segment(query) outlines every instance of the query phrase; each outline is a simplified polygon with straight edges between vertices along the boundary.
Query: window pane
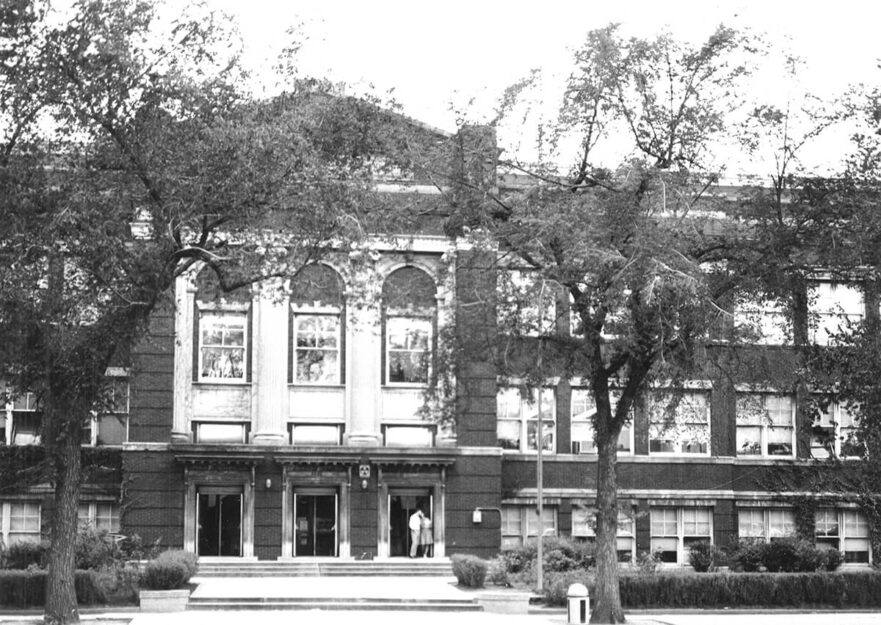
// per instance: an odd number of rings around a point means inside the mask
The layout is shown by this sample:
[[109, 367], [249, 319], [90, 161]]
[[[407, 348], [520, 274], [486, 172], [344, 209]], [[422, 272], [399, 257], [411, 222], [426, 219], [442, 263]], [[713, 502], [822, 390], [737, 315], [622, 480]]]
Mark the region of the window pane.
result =
[[593, 508], [581, 507], [572, 507], [572, 536], [587, 537], [591, 537], [595, 536], [595, 516], [596, 512]]
[[837, 537], [839, 533], [838, 512], [833, 509], [818, 509], [815, 516], [815, 535], [818, 537]]
[[795, 534], [795, 529], [794, 512], [790, 510], [771, 510], [768, 512], [769, 518], [769, 539], [791, 536]]
[[689, 536], [708, 537], [711, 535], [710, 526], [710, 510], [707, 508], [682, 508], [683, 522], [683, 535], [687, 537]]
[[128, 419], [128, 415], [101, 415], [98, 420], [98, 432], [97, 445], [120, 445], [127, 442]]
[[521, 399], [519, 389], [507, 387], [505, 388], [500, 388], [497, 393], [497, 418], [502, 419], [520, 419], [520, 409]]
[[[542, 421], [542, 428], [543, 432], [542, 437], [542, 447], [543, 451], [555, 451], [555, 422]], [[537, 450], [537, 443], [538, 421], [528, 421], [527, 426], [528, 449], [533, 450]]]
[[199, 423], [196, 432], [197, 443], [244, 443], [244, 435], [245, 429], [243, 425], [239, 424], [205, 423]]
[[764, 524], [764, 514], [762, 510], [758, 509], [750, 509], [748, 510], [740, 510], [738, 513], [738, 535], [742, 538], [763, 538], [765, 533]]
[[762, 428], [755, 426], [738, 426], [736, 436], [737, 456], [761, 455], [762, 451], [761, 434]]
[[292, 428], [292, 445], [299, 445], [314, 444], [321, 445], [340, 445], [340, 430], [338, 425], [294, 425]]
[[385, 430], [385, 444], [388, 446], [411, 446], [428, 447], [432, 446], [432, 431], [429, 427], [415, 426], [387, 426]]
[[[544, 506], [542, 510], [542, 530], [544, 536], [551, 536], [556, 534], [556, 520], [555, 507]], [[538, 516], [536, 512], [537, 508], [534, 506], [529, 506], [526, 511], [527, 527], [527, 536], [538, 536]]]
[[507, 420], [499, 420], [497, 423], [497, 435], [500, 447], [504, 449], [520, 450], [521, 425], [519, 421]]
[[14, 412], [12, 422], [12, 435], [11, 440], [13, 445], [36, 445], [40, 444], [40, 439], [39, 432], [41, 417], [40, 413], [30, 412]]
[[674, 537], [665, 538], [653, 536], [651, 540], [651, 550], [653, 554], [658, 553], [662, 562], [667, 563], [677, 563], [678, 559], [677, 548], [678, 550], [678, 538]]
[[393, 383], [424, 383], [428, 382], [428, 377], [431, 336], [431, 322], [427, 319], [404, 317], [388, 317], [386, 330], [387, 336], [388, 382]]
[[676, 508], [653, 508], [650, 510], [651, 524], [651, 536], [678, 536]]
[[296, 352], [296, 383], [325, 384], [338, 384], [340, 367], [338, 360], [338, 352], [319, 349], [309, 350], [298, 348]]
[[502, 506], [502, 534], [505, 536], [515, 536], [520, 537], [522, 533], [521, 514], [520, 506]]
[[111, 532], [119, 532], [119, 517], [118, 508], [115, 504], [109, 503], [96, 503], [96, 514], [95, 523], [96, 529]]
[[201, 343], [200, 348], [200, 377], [209, 379], [244, 380], [245, 334], [247, 315], [243, 313], [222, 313], [202, 312], [199, 319]]

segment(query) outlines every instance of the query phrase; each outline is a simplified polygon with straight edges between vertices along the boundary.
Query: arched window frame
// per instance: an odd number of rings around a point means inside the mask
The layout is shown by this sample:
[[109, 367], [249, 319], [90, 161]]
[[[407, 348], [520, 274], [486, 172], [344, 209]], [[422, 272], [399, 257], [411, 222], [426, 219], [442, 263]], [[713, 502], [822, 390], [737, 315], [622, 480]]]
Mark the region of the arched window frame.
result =
[[[383, 288], [382, 325], [382, 381], [385, 386], [396, 387], [414, 387], [419, 388], [428, 385], [434, 372], [433, 360], [437, 345], [437, 318], [436, 281], [428, 270], [412, 263], [396, 267], [386, 275]], [[390, 306], [387, 300], [386, 287], [397, 272], [409, 269], [420, 271], [431, 284], [432, 296], [431, 302], [421, 305], [411, 301], [406, 307]], [[420, 351], [424, 354], [424, 372], [419, 380], [401, 380], [402, 376], [409, 377], [402, 366], [392, 370], [396, 363], [401, 366], [402, 360], [394, 355], [408, 353], [414, 354]], [[411, 334], [401, 340], [403, 332]], [[414, 342], [418, 346], [425, 346], [413, 348]]]
[[[345, 338], [346, 334], [344, 284], [338, 270], [325, 263], [316, 263], [313, 267], [321, 267], [334, 273], [339, 287], [339, 293], [333, 295], [338, 299], [337, 303], [319, 301], [315, 301], [310, 304], [295, 301], [297, 276], [291, 279], [291, 290], [289, 324], [289, 333], [290, 339], [288, 365], [288, 382], [295, 385], [310, 386], [337, 386], [345, 384]], [[336, 363], [330, 376], [312, 378], [308, 375], [302, 375], [307, 370], [300, 366], [300, 356], [308, 353], [336, 354]], [[311, 361], [313, 365], [323, 365], [324, 359]], [[330, 343], [320, 343], [329, 339]]]

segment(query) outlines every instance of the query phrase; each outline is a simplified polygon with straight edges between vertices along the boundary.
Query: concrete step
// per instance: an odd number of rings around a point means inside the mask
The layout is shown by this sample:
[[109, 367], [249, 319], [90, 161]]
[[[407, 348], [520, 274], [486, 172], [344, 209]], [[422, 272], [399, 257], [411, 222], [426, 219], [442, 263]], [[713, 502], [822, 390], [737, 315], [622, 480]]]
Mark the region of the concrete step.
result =
[[425, 611], [475, 612], [484, 610], [475, 600], [427, 599], [423, 598], [411, 599], [376, 598], [330, 598], [318, 597], [314, 598], [298, 597], [263, 598], [247, 597], [201, 598], [191, 597], [187, 609], [192, 610], [342, 610]]
[[309, 577], [334, 576], [452, 576], [452, 568], [449, 560], [420, 561], [404, 560], [398, 562], [378, 561], [355, 561], [311, 562], [273, 561], [209, 562], [200, 563], [198, 576], [207, 578], [216, 577]]

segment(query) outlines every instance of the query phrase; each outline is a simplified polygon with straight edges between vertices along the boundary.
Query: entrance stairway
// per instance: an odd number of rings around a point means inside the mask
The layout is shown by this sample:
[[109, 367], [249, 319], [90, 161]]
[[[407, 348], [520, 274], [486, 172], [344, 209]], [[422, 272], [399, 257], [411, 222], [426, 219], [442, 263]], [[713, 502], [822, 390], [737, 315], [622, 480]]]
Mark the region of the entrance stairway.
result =
[[446, 557], [435, 559], [409, 559], [375, 560], [371, 561], [331, 559], [321, 560], [305, 559], [270, 561], [232, 561], [199, 561], [198, 577], [206, 578], [229, 577], [308, 577], [353, 576], [385, 577], [394, 576], [408, 577], [419, 576], [452, 576], [451, 562]]
[[188, 610], [292, 610], [479, 611], [483, 609], [474, 595], [456, 588], [449, 560], [390, 560], [368, 561], [341, 560], [301, 561], [201, 561], [198, 575], [191, 580], [198, 585], [189, 598]]

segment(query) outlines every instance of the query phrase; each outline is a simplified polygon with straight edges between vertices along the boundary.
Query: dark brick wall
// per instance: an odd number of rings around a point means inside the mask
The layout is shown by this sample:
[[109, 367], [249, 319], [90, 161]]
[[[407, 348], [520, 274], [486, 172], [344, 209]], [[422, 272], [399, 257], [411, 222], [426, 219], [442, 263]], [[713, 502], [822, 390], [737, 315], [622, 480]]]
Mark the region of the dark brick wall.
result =
[[172, 425], [174, 353], [174, 316], [173, 303], [167, 302], [153, 315], [149, 324], [147, 336], [134, 348], [132, 355], [132, 376], [130, 382], [130, 415], [129, 438], [130, 442], [169, 442]]
[[501, 503], [500, 490], [501, 472], [501, 459], [497, 456], [460, 456], [448, 471], [446, 493], [446, 545], [447, 555], [458, 553], [470, 553], [486, 557], [497, 553], [501, 538], [498, 512], [484, 511], [482, 524], [473, 524], [472, 513], [476, 507], [499, 509]]
[[126, 452], [123, 457], [125, 476], [123, 506], [121, 524], [124, 533], [137, 533], [148, 543], [160, 537], [164, 547], [183, 548], [183, 538], [185, 489], [183, 469], [168, 452]]
[[366, 552], [376, 556], [377, 550], [378, 524], [378, 511], [377, 507], [378, 499], [376, 475], [369, 480], [367, 490], [362, 490], [359, 481], [353, 478], [352, 487], [350, 491], [350, 533], [351, 555], [356, 556]]
[[[254, 491], [255, 502], [254, 553], [257, 558], [263, 560], [275, 560], [281, 555], [282, 537], [282, 523], [283, 517], [282, 502], [283, 484], [281, 468], [273, 463], [263, 463], [256, 468]], [[267, 490], [266, 483], [267, 478], [271, 480], [271, 486]]]
[[487, 293], [493, 293], [496, 287], [493, 255], [484, 252], [459, 250], [457, 258], [456, 303], [457, 338], [460, 347], [457, 386], [459, 395], [458, 402], [457, 426], [458, 442], [459, 446], [493, 446], [497, 444], [496, 423], [496, 372], [491, 358], [493, 339], [495, 332], [495, 309]]

